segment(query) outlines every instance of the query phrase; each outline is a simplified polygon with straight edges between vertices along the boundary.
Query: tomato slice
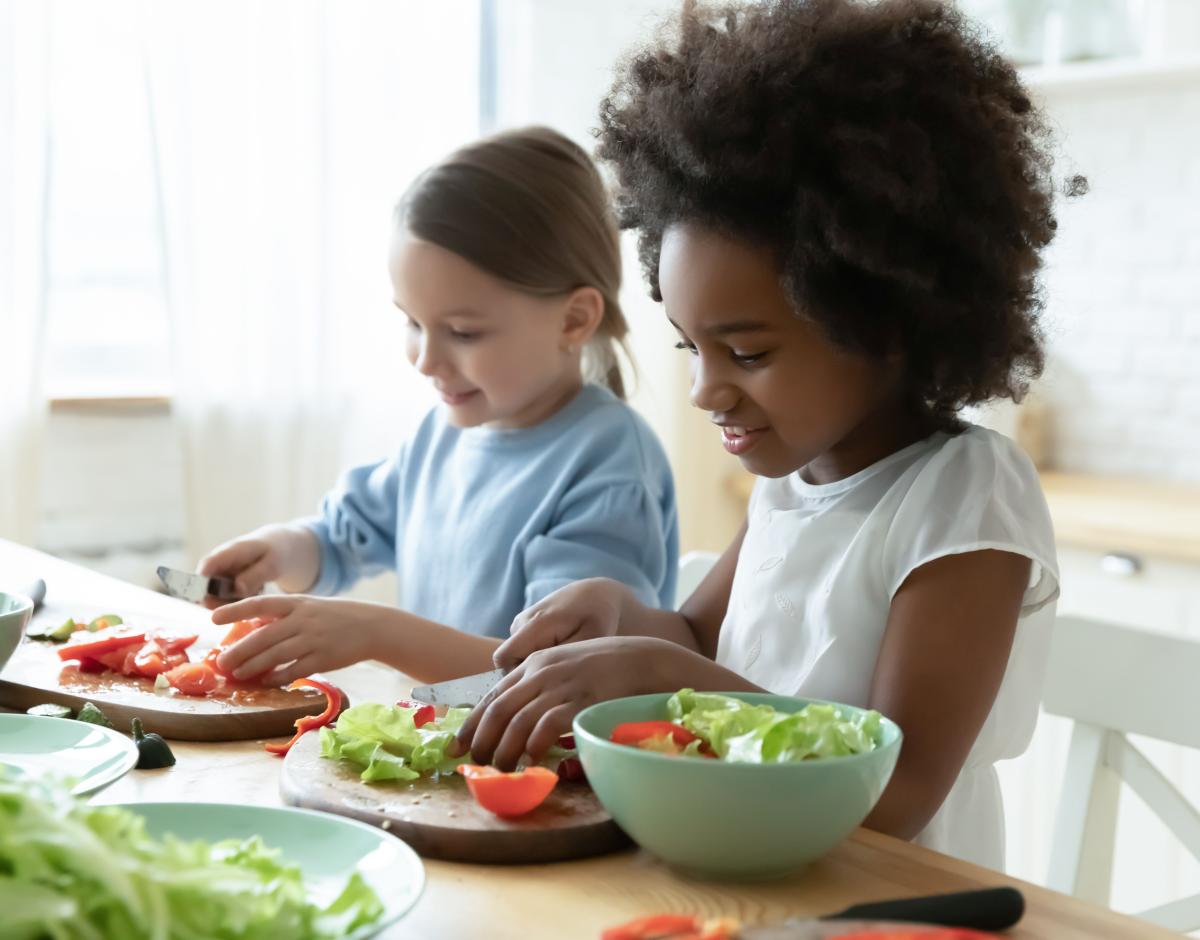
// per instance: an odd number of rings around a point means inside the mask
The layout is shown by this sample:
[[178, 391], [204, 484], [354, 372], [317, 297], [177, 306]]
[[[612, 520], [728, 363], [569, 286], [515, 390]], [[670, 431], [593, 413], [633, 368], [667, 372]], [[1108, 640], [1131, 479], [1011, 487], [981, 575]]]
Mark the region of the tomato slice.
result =
[[204, 696], [216, 690], [222, 682], [209, 663], [188, 661], [176, 666], [165, 673], [168, 683], [185, 695]]
[[235, 622], [220, 643], [220, 647], [227, 647], [237, 642], [256, 630], [272, 622], [275, 618], [253, 618], [246, 620], [240, 620]]
[[81, 638], [81, 642], [70, 644], [57, 650], [58, 656], [62, 661], [85, 658], [99, 659], [101, 655], [131, 644], [141, 644], [145, 642], [146, 636], [144, 632], [131, 632], [123, 626], [117, 626], [90, 633]]
[[419, 728], [435, 719], [436, 715], [436, 711], [434, 706], [429, 704], [408, 700], [400, 700], [395, 703], [397, 707], [413, 710], [413, 719], [415, 728]]
[[156, 634], [151, 637], [154, 644], [158, 646], [164, 654], [181, 652], [194, 644], [198, 638], [197, 634], [176, 636], [167, 634]]
[[533, 766], [521, 771], [507, 773], [490, 766], [462, 764], [455, 769], [464, 777], [475, 800], [485, 809], [501, 817], [515, 817], [529, 813], [542, 803], [554, 788], [559, 778], [555, 772], [540, 766]]
[[720, 918], [708, 920], [698, 916], [677, 914], [659, 914], [637, 918], [619, 926], [603, 930], [600, 940], [735, 940], [740, 924], [732, 918]]

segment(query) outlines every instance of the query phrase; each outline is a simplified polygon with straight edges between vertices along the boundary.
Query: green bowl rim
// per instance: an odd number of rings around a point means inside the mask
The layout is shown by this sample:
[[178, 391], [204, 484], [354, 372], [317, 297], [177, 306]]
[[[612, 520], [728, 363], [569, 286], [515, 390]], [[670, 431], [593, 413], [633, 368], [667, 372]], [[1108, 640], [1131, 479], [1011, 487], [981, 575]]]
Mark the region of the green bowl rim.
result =
[[[841, 766], [851, 762], [860, 762], [870, 760], [887, 750], [900, 748], [904, 735], [899, 725], [881, 713], [881, 720], [896, 730], [894, 741], [884, 743], [872, 750], [858, 754], [836, 756], [807, 761], [763, 764], [698, 758], [691, 761], [696, 766], [728, 768], [757, 768], [768, 773], [786, 769], [809, 768], [803, 772], [813, 772], [812, 768], [835, 763]], [[572, 732], [577, 738], [582, 737], [604, 749], [612, 749], [620, 753], [633, 752], [644, 758], [663, 761], [678, 762], [681, 755], [673, 755], [616, 744], [581, 727], [580, 720], [591, 711], [616, 702], [665, 696], [669, 698], [673, 693], [658, 692], [614, 698], [595, 703], [577, 714], [572, 721]], [[800, 701], [806, 704], [823, 704], [865, 712], [869, 709], [829, 700], [764, 692], [721, 692], [710, 693], [742, 698], [746, 696], [784, 698]], [[713, 773], [728, 772], [713, 769]]]
[[20, 615], [28, 610], [32, 612], [33, 604], [32, 599], [23, 594], [0, 590], [0, 604], [4, 598], [11, 599], [20, 602], [16, 607], [10, 610], [4, 610], [0, 609], [0, 617], [5, 617], [15, 615]]

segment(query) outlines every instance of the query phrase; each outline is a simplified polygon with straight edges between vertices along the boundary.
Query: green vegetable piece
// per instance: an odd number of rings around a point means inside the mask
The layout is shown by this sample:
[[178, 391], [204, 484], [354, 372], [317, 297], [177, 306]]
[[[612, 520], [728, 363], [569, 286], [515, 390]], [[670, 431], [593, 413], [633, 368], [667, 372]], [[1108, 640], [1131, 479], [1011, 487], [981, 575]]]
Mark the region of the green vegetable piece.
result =
[[97, 706], [88, 701], [79, 711], [76, 720], [94, 724], [112, 729], [115, 727], [108, 718]]
[[72, 718], [74, 714], [73, 710], [66, 706], [54, 703], [46, 703], [27, 708], [27, 714], [38, 716], [68, 719]]
[[62, 642], [69, 638], [80, 626], [71, 617], [56, 627], [44, 622], [32, 624], [26, 631], [26, 635], [31, 639], [48, 640], [55, 642]]
[[109, 627], [123, 624], [123, 620], [120, 616], [113, 614], [106, 614], [95, 618], [87, 624], [87, 629], [93, 633], [105, 627]]
[[177, 761], [165, 740], [157, 733], [145, 733], [140, 719], [135, 717], [132, 721], [131, 727], [133, 740], [139, 754], [139, 758], [136, 765], [136, 769], [155, 769], [173, 766]]

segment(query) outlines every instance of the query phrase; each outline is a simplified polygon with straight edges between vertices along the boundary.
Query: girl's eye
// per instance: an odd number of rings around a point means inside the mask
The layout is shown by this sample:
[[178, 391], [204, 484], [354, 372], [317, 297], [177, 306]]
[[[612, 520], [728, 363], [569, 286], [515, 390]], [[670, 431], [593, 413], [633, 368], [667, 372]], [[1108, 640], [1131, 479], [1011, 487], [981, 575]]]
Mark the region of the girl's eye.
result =
[[473, 332], [456, 330], [450, 329], [450, 336], [457, 341], [468, 342], [478, 339], [482, 334], [477, 331]]
[[687, 350], [693, 355], [697, 355], [697, 348], [691, 344], [681, 340], [676, 343], [674, 348], [681, 350]]
[[730, 353], [732, 359], [739, 364], [749, 366], [761, 361], [768, 353], [765, 352], [754, 354], [740, 354], [735, 351], [731, 350]]

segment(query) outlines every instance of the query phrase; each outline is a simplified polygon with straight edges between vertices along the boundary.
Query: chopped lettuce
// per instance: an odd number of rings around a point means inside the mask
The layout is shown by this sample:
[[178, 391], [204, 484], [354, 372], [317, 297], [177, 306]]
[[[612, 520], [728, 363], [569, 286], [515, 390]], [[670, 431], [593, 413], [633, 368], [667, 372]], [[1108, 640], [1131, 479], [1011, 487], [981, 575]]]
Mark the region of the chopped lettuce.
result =
[[719, 758], [734, 762], [757, 763], [783, 763], [863, 753], [872, 750], [881, 743], [881, 717], [877, 711], [867, 711], [857, 718], [845, 718], [835, 706], [813, 703], [792, 714], [779, 711], [768, 705], [754, 705], [729, 696], [683, 689], [671, 697], [667, 703], [668, 717], [706, 741]]
[[466, 708], [452, 708], [443, 716], [418, 727], [414, 723], [414, 709], [375, 703], [363, 703], [340, 713], [335, 726], [320, 728], [321, 756], [331, 759], [348, 761], [361, 769], [360, 778], [368, 783], [389, 780], [412, 781], [425, 774], [452, 774], [456, 766], [468, 758], [451, 758], [445, 753], [471, 710]]
[[224, 940], [318, 940], [340, 937], [381, 919], [385, 908], [376, 893], [355, 871], [339, 896], [325, 907], [310, 901], [300, 868], [281, 860], [278, 851], [266, 847], [258, 836], [212, 843], [149, 836], [142, 818], [122, 807], [93, 807], [70, 795], [68, 785], [50, 780], [12, 779], [0, 771], [0, 910], [4, 910], [2, 936], [8, 940], [197, 940], [208, 937]]

